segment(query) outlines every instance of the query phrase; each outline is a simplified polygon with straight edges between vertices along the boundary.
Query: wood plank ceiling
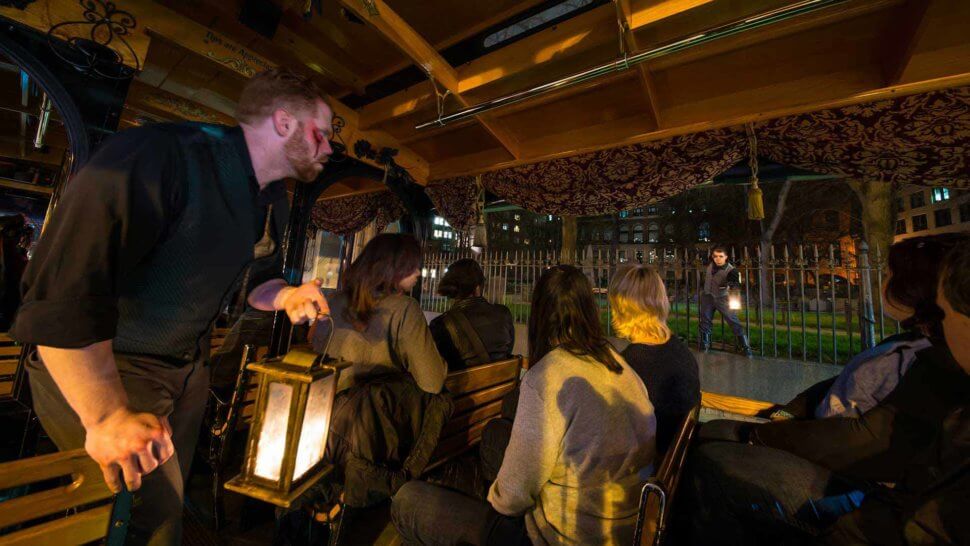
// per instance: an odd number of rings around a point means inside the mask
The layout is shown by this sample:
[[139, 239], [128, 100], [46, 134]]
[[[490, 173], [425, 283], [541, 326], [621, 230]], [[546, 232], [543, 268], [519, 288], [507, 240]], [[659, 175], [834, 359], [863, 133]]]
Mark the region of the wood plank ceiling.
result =
[[[965, 0], [851, 0], [819, 11], [649, 61], [635, 68], [446, 126], [417, 131], [413, 126], [438, 116], [437, 94], [448, 93], [442, 105], [445, 113], [539, 84], [618, 58], [621, 45], [631, 54], [721, 24], [792, 3], [788, 0], [620, 0], [598, 3], [576, 15], [454, 66], [446, 60], [449, 48], [555, 4], [554, 0], [493, 0], [489, 2], [455, 2], [451, 0], [328, 0], [305, 21], [302, 0], [273, 0], [282, 13], [271, 39], [238, 22], [242, 0], [129, 0], [130, 10], [143, 21], [150, 39], [143, 69], [131, 89], [124, 122], [130, 124], [149, 119], [192, 119], [227, 122], [247, 74], [263, 66], [286, 65], [312, 75], [330, 93], [337, 113], [346, 119], [348, 145], [361, 138], [402, 150], [397, 160], [421, 182], [467, 174], [772, 117], [970, 83], [970, 3]], [[243, 69], [211, 53], [216, 40], [250, 52]], [[414, 65], [425, 75], [394, 92], [377, 94], [372, 90], [398, 78]], [[66, 7], [77, 3], [66, 0], [41, 0], [30, 6]], [[18, 18], [10, 8], [0, 8], [0, 15]], [[352, 109], [341, 102], [352, 99], [362, 106]], [[346, 192], [361, 192], [361, 185], [349, 184]]]

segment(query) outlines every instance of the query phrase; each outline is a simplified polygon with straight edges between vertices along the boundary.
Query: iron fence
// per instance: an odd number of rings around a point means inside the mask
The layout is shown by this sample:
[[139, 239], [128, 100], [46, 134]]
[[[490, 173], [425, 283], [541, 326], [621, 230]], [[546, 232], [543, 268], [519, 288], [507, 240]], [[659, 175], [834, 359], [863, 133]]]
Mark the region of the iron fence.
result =
[[[737, 313], [756, 354], [787, 359], [841, 364], [887, 335], [900, 332], [899, 323], [883, 313], [883, 263], [878, 251], [871, 257], [865, 244], [843, 245], [771, 245], [731, 248], [728, 255], [741, 276], [742, 309]], [[707, 266], [706, 251], [693, 248], [669, 248], [653, 245], [625, 246], [620, 249], [589, 249], [575, 256], [554, 252], [515, 251], [511, 252], [465, 250], [444, 253], [426, 252], [422, 273], [421, 305], [425, 311], [444, 312], [450, 306], [447, 300], [436, 292], [447, 266], [459, 258], [473, 258], [482, 265], [486, 276], [485, 298], [509, 307], [517, 323], [528, 323], [532, 288], [544, 269], [559, 264], [571, 264], [580, 268], [591, 281], [604, 327], [612, 335], [611, 313], [607, 292], [608, 281], [623, 263], [648, 263], [654, 265], [664, 280], [671, 305], [669, 324], [674, 332], [690, 344], [698, 339], [699, 301]], [[720, 316], [712, 334], [715, 346], [733, 347], [733, 334]]]

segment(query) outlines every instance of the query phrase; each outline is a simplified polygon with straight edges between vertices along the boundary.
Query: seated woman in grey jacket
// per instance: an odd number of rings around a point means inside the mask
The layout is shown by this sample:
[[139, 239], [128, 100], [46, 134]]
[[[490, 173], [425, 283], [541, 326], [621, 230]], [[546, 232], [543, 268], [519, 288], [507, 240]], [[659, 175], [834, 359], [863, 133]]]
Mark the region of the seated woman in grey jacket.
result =
[[645, 385], [604, 337], [590, 283], [582, 272], [573, 266], [556, 266], [543, 273], [533, 293], [529, 327], [530, 368], [523, 377], [512, 434], [501, 468], [485, 500], [415, 480], [403, 486], [393, 498], [392, 519], [407, 544], [632, 544], [641, 484], [649, 475], [655, 456], [656, 421]]
[[[424, 392], [440, 393], [448, 370], [436, 347], [420, 304], [408, 295], [420, 276], [421, 252], [418, 241], [412, 236], [404, 234], [380, 234], [367, 243], [360, 255], [347, 270], [343, 289], [327, 297], [333, 322], [333, 336], [327, 351], [329, 356], [352, 362], [353, 366], [341, 374], [338, 390], [342, 391], [375, 376], [396, 373], [408, 373]], [[316, 328], [312, 338], [314, 347], [319, 353], [326, 349], [330, 328], [326, 321]]]
[[436, 345], [452, 371], [509, 358], [514, 344], [514, 325], [511, 311], [504, 305], [490, 303], [482, 296], [485, 278], [482, 268], [474, 259], [459, 259], [449, 266], [438, 288], [438, 293], [452, 299], [451, 308], [431, 321], [430, 328]]

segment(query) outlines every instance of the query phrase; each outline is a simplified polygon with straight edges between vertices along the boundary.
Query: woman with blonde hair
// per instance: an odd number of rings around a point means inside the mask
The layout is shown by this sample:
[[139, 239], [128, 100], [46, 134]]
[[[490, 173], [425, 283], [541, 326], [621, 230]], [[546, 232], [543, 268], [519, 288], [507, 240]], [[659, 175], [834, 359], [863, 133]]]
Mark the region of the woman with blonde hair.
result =
[[634, 265], [618, 271], [611, 280], [609, 294], [614, 328], [619, 335], [629, 340], [630, 344], [622, 353], [623, 358], [640, 377], [646, 386], [657, 417], [657, 453], [664, 452], [675, 434], [680, 422], [700, 400], [700, 390], [697, 361], [685, 344], [672, 333], [667, 323], [669, 303], [663, 281], [655, 269], [648, 265]]

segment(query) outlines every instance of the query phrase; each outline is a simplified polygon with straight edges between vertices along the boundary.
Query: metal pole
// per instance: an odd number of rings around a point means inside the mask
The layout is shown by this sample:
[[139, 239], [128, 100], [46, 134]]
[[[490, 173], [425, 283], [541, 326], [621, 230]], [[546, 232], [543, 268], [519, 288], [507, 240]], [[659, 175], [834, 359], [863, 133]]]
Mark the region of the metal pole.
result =
[[859, 263], [861, 274], [860, 282], [862, 287], [862, 302], [860, 331], [861, 337], [861, 345], [860, 349], [866, 350], [875, 346], [875, 326], [869, 256], [869, 248], [866, 242], [862, 241], [860, 245], [860, 263]]
[[435, 126], [442, 126], [557, 90], [566, 88], [616, 72], [624, 71], [643, 62], [724, 38], [846, 2], [847, 0], [803, 0], [803, 1], [717, 26], [683, 38], [668, 41], [659, 46], [576, 73], [569, 76], [481, 103], [417, 125], [415, 129], [419, 130]]

